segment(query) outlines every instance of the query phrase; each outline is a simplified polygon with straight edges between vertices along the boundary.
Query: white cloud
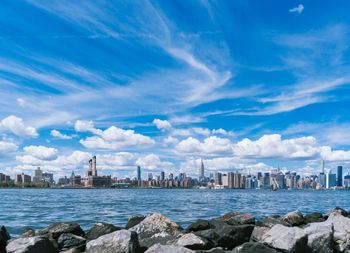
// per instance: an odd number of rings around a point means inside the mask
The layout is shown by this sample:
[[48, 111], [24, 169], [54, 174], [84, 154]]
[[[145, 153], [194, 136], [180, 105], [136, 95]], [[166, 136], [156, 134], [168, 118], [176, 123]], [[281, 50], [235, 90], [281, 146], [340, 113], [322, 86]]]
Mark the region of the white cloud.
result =
[[57, 149], [49, 147], [41, 146], [27, 146], [23, 148], [25, 155], [31, 156], [38, 159], [43, 160], [53, 160], [57, 158]]
[[299, 4], [299, 5], [290, 9], [289, 8], [289, 12], [293, 12], [291, 13], [295, 12], [299, 14], [301, 14], [303, 12], [304, 8], [303, 4]]
[[225, 129], [220, 128], [218, 129], [214, 129], [210, 132], [212, 132], [212, 134], [216, 135], [214, 134], [218, 134], [232, 136], [236, 135], [233, 133], [235, 132], [225, 130]]
[[0, 141], [0, 154], [4, 154], [16, 151], [18, 148], [18, 147], [15, 143], [8, 141]]
[[163, 140], [165, 141], [163, 141], [165, 145], [170, 146], [171, 146], [175, 145], [179, 143], [179, 140], [177, 138], [170, 136], [168, 136], [168, 137]]
[[169, 121], [165, 120], [155, 119], [153, 120], [153, 124], [155, 124], [158, 129], [163, 131], [168, 130], [169, 130], [173, 127], [172, 126]]
[[137, 159], [136, 164], [141, 166], [143, 168], [149, 170], [154, 170], [158, 169], [159, 170], [170, 169], [174, 167], [174, 164], [170, 162], [162, 162], [158, 155], [153, 154], [149, 154], [149, 155], [144, 156]]
[[199, 154], [215, 155], [220, 154], [226, 154], [231, 152], [231, 149], [232, 145], [230, 140], [225, 138], [221, 138], [216, 136], [211, 136], [207, 138], [202, 142], [201, 142], [197, 139], [192, 137], [188, 137], [188, 138], [180, 142], [176, 145], [175, 150], [180, 153]]
[[66, 139], [64, 140], [72, 139], [72, 136], [66, 135], [67, 134], [63, 134], [57, 130], [54, 129], [50, 132], [51, 136], [61, 139]]
[[17, 98], [17, 100], [16, 100], [18, 105], [22, 107], [25, 105], [26, 101], [25, 100], [21, 98]]
[[26, 126], [24, 123], [22, 118], [17, 117], [13, 115], [12, 115], [3, 119], [0, 123], [0, 128], [3, 128], [10, 131], [14, 134], [18, 136], [25, 137], [31, 137], [35, 138], [39, 136], [35, 128], [30, 126]]
[[77, 120], [75, 123], [74, 127], [77, 132], [84, 132], [93, 131], [95, 129], [94, 126], [93, 122], [91, 121], [89, 121]]

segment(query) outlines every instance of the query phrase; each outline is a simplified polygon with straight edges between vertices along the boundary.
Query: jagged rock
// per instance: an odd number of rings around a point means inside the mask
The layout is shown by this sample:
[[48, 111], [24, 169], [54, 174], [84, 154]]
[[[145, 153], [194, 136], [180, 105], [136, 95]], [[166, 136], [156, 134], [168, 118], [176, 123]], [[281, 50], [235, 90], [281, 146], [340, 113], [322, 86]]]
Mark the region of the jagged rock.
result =
[[158, 243], [165, 244], [170, 241], [174, 241], [174, 240], [182, 235], [182, 230], [180, 226], [166, 217], [158, 213], [152, 213], [154, 214], [147, 215], [145, 219], [135, 226], [129, 229], [129, 231], [133, 231], [137, 233], [139, 237], [139, 240], [141, 247], [150, 247], [153, 245]]
[[303, 224], [304, 222], [304, 218], [302, 213], [298, 210], [291, 212], [285, 215], [282, 219], [286, 222], [293, 226], [298, 226]]
[[346, 217], [349, 216], [349, 212], [348, 212], [345, 210], [339, 207], [334, 208], [332, 211], [331, 211], [329, 215], [333, 214], [331, 213], [336, 213], [341, 214], [341, 215]]
[[57, 249], [47, 236], [33, 236], [35, 237], [19, 238], [9, 242], [6, 248], [7, 252], [8, 253], [37, 253], [41, 252], [50, 253], [57, 253], [58, 251]]
[[325, 221], [325, 219], [321, 213], [319, 212], [313, 212], [313, 213], [305, 215], [304, 218], [304, 222], [306, 223], [321, 222]]
[[282, 218], [278, 216], [269, 216], [271, 217], [266, 217], [262, 219], [257, 221], [256, 224], [257, 226], [264, 227], [268, 227], [270, 228], [277, 224], [283, 225], [288, 227], [292, 226], [290, 224], [282, 220]]
[[148, 249], [145, 253], [194, 253], [195, 251], [189, 249], [182, 246], [172, 245], [166, 245], [156, 244], [154, 245]]
[[82, 237], [73, 234], [65, 233], [60, 235], [57, 241], [59, 249], [63, 250], [67, 250], [73, 248], [75, 248], [79, 250], [84, 251], [86, 246], [86, 239]]
[[225, 253], [229, 251], [225, 251], [223, 248], [219, 247], [215, 247], [217, 248], [213, 248], [209, 250], [201, 250], [195, 252], [197, 253]]
[[140, 249], [137, 235], [135, 232], [127, 230], [119, 230], [109, 234], [103, 235], [98, 238], [87, 243], [86, 248], [86, 253], [138, 253]]
[[80, 225], [76, 223], [55, 223], [43, 229], [38, 232], [38, 235], [51, 235], [54, 239], [58, 240], [57, 239], [61, 234], [65, 233], [69, 233], [80, 236], [85, 236], [85, 232], [81, 229]]
[[125, 229], [129, 229], [135, 226], [145, 219], [146, 216], [133, 216], [129, 218], [127, 223]]
[[5, 226], [0, 226], [0, 252], [1, 252], [5, 249], [7, 242], [10, 238], [10, 236]]
[[199, 237], [193, 233], [189, 233], [183, 235], [179, 238], [173, 243], [172, 244], [185, 247], [193, 250], [210, 249], [212, 245], [208, 241], [207, 239]]
[[220, 227], [228, 225], [227, 223], [220, 218], [217, 218], [213, 219], [209, 221], [210, 227], [211, 228], [215, 229], [216, 228], [220, 228]]
[[333, 225], [334, 231], [334, 235], [333, 233], [335, 243], [336, 243], [335, 247], [338, 248], [339, 251], [343, 251], [345, 249], [350, 249], [350, 218], [345, 217], [342, 215], [342, 211], [333, 211], [335, 212], [331, 212], [328, 218], [324, 223], [324, 224]]
[[327, 224], [324, 222], [320, 222], [318, 223], [312, 223], [306, 227], [304, 228], [304, 232], [308, 237], [308, 246], [312, 251], [314, 253], [332, 253], [333, 251], [333, 227], [331, 224]]
[[195, 232], [196, 235], [206, 238], [210, 242], [212, 242], [214, 246], [218, 246], [229, 249], [232, 249], [237, 246], [249, 241], [254, 227], [253, 225], [244, 225], [232, 226], [227, 224], [223, 226], [213, 229], [206, 230]]
[[255, 226], [251, 236], [250, 240], [254, 242], [261, 242], [262, 240], [263, 235], [268, 231], [269, 231], [270, 228], [269, 227], [265, 227]]
[[35, 236], [35, 230], [30, 228], [27, 229], [19, 236], [23, 238], [27, 237], [31, 237]]
[[65, 251], [60, 251], [60, 253], [79, 253], [83, 252], [75, 248], [73, 248]]
[[118, 230], [120, 230], [122, 229], [111, 224], [103, 223], [95, 223], [91, 228], [86, 234], [86, 237], [87, 241], [93, 240], [103, 235], [111, 233]]
[[231, 253], [277, 253], [277, 251], [261, 243], [255, 242], [248, 242], [238, 246], [231, 251]]
[[251, 224], [255, 224], [255, 217], [249, 214], [242, 213], [238, 212], [230, 212], [220, 217], [221, 219], [230, 225], [240, 225]]
[[209, 229], [210, 227], [209, 221], [202, 219], [200, 219], [195, 222], [189, 225], [186, 230], [189, 231], [197, 231]]
[[277, 224], [264, 234], [262, 238], [262, 242], [273, 248], [290, 252], [298, 252], [302, 253], [309, 252], [307, 244], [307, 240], [308, 242], [307, 236], [304, 232], [304, 230], [298, 227], [286, 227], [282, 225]]

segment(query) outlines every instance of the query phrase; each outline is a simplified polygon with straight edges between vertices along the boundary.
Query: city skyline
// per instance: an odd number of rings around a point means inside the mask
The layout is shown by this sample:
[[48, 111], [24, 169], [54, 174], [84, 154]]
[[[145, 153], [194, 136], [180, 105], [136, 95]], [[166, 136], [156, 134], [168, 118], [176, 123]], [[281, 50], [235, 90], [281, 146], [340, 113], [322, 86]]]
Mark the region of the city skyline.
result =
[[203, 162], [207, 170], [214, 171], [264, 172], [279, 168], [296, 172], [305, 175], [318, 174], [322, 168], [320, 160], [326, 160], [326, 168], [335, 171], [341, 164], [345, 176], [350, 166], [350, 116], [349, 112], [350, 92], [348, 71], [349, 67], [350, 18], [347, 12], [350, 2], [339, 5], [309, 1], [224, 1], [215, 3], [210, 1], [151, 1], [122, 3], [118, 1], [77, 3], [61, 0], [49, 5], [44, 1], [5, 1], [1, 3], [0, 32], [0, 172], [13, 176], [23, 173], [30, 174], [38, 167], [59, 177], [74, 171], [82, 175], [88, 168], [87, 160], [96, 155], [101, 173], [105, 175], [137, 177], [136, 166], [141, 166], [143, 173], [164, 171], [197, 176]]

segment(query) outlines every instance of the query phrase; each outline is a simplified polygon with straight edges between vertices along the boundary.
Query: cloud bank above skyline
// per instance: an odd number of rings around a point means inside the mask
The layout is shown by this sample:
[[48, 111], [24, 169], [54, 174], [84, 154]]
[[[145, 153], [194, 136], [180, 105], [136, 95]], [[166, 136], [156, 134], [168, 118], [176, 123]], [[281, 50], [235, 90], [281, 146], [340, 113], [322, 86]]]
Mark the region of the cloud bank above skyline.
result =
[[350, 113], [349, 39], [350, 19], [346, 13], [347, 3], [335, 6], [330, 3], [258, 1], [196, 1], [188, 2], [140, 1], [136, 2], [104, 1], [97, 2], [52, 1], [29, 0], [22, 2], [6, 1], [1, 11], [0, 45], [0, 170], [11, 175], [23, 172], [31, 174], [37, 165], [60, 176], [69, 175], [72, 170], [84, 175], [90, 156], [97, 155], [99, 168], [104, 173], [119, 176], [135, 176], [137, 164], [142, 166], [144, 174], [149, 171], [184, 172], [197, 177], [202, 158], [208, 171], [239, 171], [245, 173], [270, 170], [278, 167], [304, 173], [318, 173], [322, 158], [330, 169], [339, 164], [350, 166]]

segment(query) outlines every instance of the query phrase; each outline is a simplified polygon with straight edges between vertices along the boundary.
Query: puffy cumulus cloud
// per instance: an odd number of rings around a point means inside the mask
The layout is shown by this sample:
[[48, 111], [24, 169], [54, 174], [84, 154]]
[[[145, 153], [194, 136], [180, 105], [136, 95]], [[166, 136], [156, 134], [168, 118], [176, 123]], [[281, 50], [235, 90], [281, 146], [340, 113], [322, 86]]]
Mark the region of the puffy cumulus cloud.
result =
[[207, 136], [211, 134], [211, 132], [208, 128], [204, 128], [196, 127], [194, 129], [193, 127], [193, 132], [197, 134]]
[[57, 158], [57, 149], [49, 147], [41, 146], [27, 146], [23, 148], [26, 157], [27, 156], [33, 157], [37, 159], [44, 160], [53, 160]]
[[235, 135], [234, 132], [225, 130], [226, 129], [220, 128], [218, 129], [214, 129], [210, 132], [215, 135], [219, 134], [224, 135], [233, 136]]
[[0, 154], [4, 154], [16, 151], [18, 148], [18, 146], [14, 143], [9, 141], [3, 140], [4, 141], [0, 141]]
[[329, 147], [327, 146], [323, 146], [322, 148], [321, 146], [320, 154], [323, 160], [334, 162], [332, 161], [350, 161], [350, 151], [338, 150], [333, 150]]
[[7, 117], [0, 121], [0, 129], [2, 128], [9, 131], [18, 136], [23, 137], [30, 137], [35, 138], [39, 136], [36, 129], [34, 127], [25, 125], [22, 118], [17, 117], [13, 115]]
[[149, 155], [144, 156], [137, 159], [136, 164], [140, 166], [145, 169], [150, 170], [161, 170], [174, 168], [174, 164], [170, 162], [166, 161], [161, 161], [161, 160], [158, 155], [153, 154], [149, 154]]
[[52, 136], [59, 139], [63, 139], [65, 140], [72, 139], [72, 136], [64, 134], [63, 134], [57, 130], [54, 129], [50, 131], [51, 136]]
[[179, 140], [176, 138], [171, 136], [167, 136], [169, 137], [166, 137], [163, 141], [166, 146], [173, 146], [179, 143]]
[[170, 122], [166, 120], [161, 120], [156, 118], [156, 119], [153, 120], [153, 124], [156, 125], [156, 126], [158, 129], [163, 131], [172, 129], [172, 126]]
[[155, 144], [155, 141], [151, 138], [147, 136], [137, 133], [133, 130], [127, 130], [112, 126], [104, 130], [99, 129], [95, 128], [92, 121], [82, 121], [78, 120], [75, 124], [75, 130], [81, 132], [90, 132], [95, 135], [80, 140], [80, 143], [85, 147], [91, 149], [96, 149], [117, 150], [123, 148], [134, 146], [139, 147], [137, 148], [151, 146]]
[[230, 140], [226, 138], [222, 138], [215, 136], [211, 136], [207, 138], [202, 142], [201, 142], [197, 139], [192, 137], [188, 137], [188, 138], [180, 142], [176, 145], [175, 150], [180, 153], [199, 154], [215, 155], [222, 154], [227, 154], [231, 152], [232, 144]]
[[119, 153], [111, 154], [105, 154], [97, 155], [97, 157], [98, 165], [99, 169], [118, 170], [126, 170], [131, 169], [135, 170], [136, 164], [136, 158], [135, 154], [128, 152], [117, 152]]

